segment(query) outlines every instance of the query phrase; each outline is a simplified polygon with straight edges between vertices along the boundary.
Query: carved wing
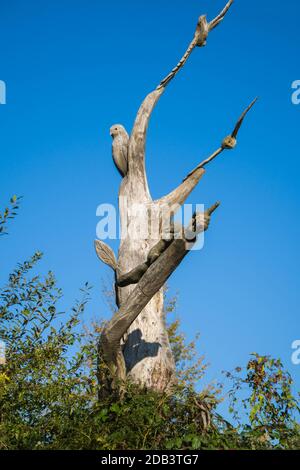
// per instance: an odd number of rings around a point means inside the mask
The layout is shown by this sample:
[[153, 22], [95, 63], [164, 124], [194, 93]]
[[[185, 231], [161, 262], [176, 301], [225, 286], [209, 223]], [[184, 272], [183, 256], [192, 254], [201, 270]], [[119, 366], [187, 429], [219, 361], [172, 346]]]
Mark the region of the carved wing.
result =
[[108, 265], [114, 270], [116, 270], [117, 266], [117, 262], [113, 251], [108, 245], [103, 242], [99, 240], [95, 240], [95, 248], [98, 258], [103, 262]]
[[112, 146], [112, 150], [113, 160], [116, 166], [122, 177], [126, 175], [128, 171], [128, 147], [129, 137], [126, 131], [124, 129], [121, 135], [115, 138]]

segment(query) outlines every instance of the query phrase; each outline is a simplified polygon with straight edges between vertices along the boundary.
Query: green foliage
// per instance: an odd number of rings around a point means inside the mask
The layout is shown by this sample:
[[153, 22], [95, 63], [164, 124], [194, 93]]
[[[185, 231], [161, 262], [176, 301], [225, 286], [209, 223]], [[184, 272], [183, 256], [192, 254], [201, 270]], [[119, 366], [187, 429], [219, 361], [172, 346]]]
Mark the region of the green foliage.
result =
[[[295, 422], [299, 404], [292, 394], [292, 379], [284, 370], [280, 361], [254, 354], [245, 371], [240, 368], [226, 375], [232, 382], [230, 395], [232, 416], [239, 423], [234, 426], [221, 417], [217, 411], [221, 390], [213, 387], [197, 392], [197, 388], [207, 369], [202, 357], [198, 358], [195, 342], [187, 343], [180, 329], [180, 321], [173, 321], [168, 328], [171, 344], [177, 367], [177, 382], [167, 395], [139, 389], [128, 382], [122, 398], [111, 397], [99, 400], [96, 376], [97, 364], [97, 341], [102, 324], [93, 324], [88, 329], [82, 327], [81, 319], [90, 295], [90, 287], [87, 283], [82, 290], [80, 299], [68, 314], [60, 310], [62, 295], [51, 272], [44, 277], [36, 274], [36, 267], [43, 254], [38, 252], [29, 260], [19, 265], [9, 277], [7, 283], [0, 291], [0, 339], [6, 343], [6, 363], [0, 365], [0, 449], [163, 449], [227, 449], [300, 448], [300, 426]], [[167, 303], [166, 317], [173, 313], [176, 303], [176, 298]], [[237, 413], [243, 408], [246, 417], [241, 420]]]
[[[250, 447], [259, 448], [292, 448], [299, 446], [299, 425], [296, 420], [299, 415], [299, 402], [293, 395], [292, 389], [293, 381], [289, 373], [284, 370], [282, 362], [267, 356], [263, 356], [253, 353], [245, 370], [238, 366], [233, 373], [225, 374], [232, 382], [232, 387], [229, 393], [231, 402], [230, 411], [238, 425], [242, 436]], [[239, 413], [242, 407], [246, 420], [241, 420]]]
[[[205, 397], [192, 391], [190, 381], [175, 388], [171, 395], [159, 395], [152, 392], [139, 390], [130, 383], [122, 399], [110, 398], [101, 402], [97, 400], [96, 363], [96, 338], [102, 326], [97, 326], [89, 333], [78, 327], [79, 320], [88, 299], [90, 288], [87, 284], [83, 291], [83, 297], [68, 316], [59, 311], [57, 305], [61, 297], [61, 291], [56, 286], [54, 276], [50, 272], [44, 280], [39, 276], [29, 276], [42, 256], [38, 252], [28, 261], [19, 265], [10, 276], [7, 284], [0, 292], [0, 336], [6, 343], [6, 364], [0, 367], [0, 449], [121, 449], [195, 447], [200, 445], [200, 437], [206, 425], [215, 402], [206, 403]], [[181, 356], [177, 342], [180, 336], [174, 327], [174, 339], [179, 361]], [[186, 357], [186, 350], [182, 345], [183, 357]]]
[[0, 337], [6, 345], [6, 364], [0, 367], [0, 448], [36, 448], [43, 447], [55, 428], [66, 425], [71, 422], [63, 420], [65, 414], [71, 417], [73, 410], [80, 404], [85, 409], [84, 397], [88, 390], [88, 378], [86, 375], [85, 356], [77, 350], [83, 335], [76, 331], [80, 315], [83, 311], [89, 294], [89, 286], [85, 286], [82, 301], [78, 302], [68, 317], [64, 315], [63, 322], [58, 321], [63, 314], [57, 309], [57, 304], [61, 297], [61, 291], [56, 286], [54, 277], [51, 272], [42, 280], [39, 276], [27, 277], [29, 273], [41, 258], [41, 253], [36, 253], [30, 260], [18, 265], [17, 269], [10, 275], [8, 283], [0, 292]]
[[15, 195], [10, 199], [9, 204], [4, 210], [2, 213], [0, 211], [0, 236], [7, 234], [7, 223], [17, 215], [17, 212], [21, 198]]
[[[295, 448], [299, 445], [299, 429], [291, 418], [297, 404], [290, 391], [290, 379], [279, 362], [257, 356], [249, 363], [246, 377], [238, 379], [231, 374], [227, 375], [235, 381], [231, 393], [232, 402], [237, 406], [237, 395], [242, 386], [247, 385], [251, 395], [240, 402], [249, 410], [250, 424], [235, 428], [219, 416], [216, 411], [220, 391], [213, 388], [196, 393], [194, 384], [204, 375], [206, 366], [197, 357], [194, 343], [186, 344], [183, 334], [179, 332], [179, 320], [170, 324], [169, 332], [178, 370], [178, 382], [170, 394], [160, 395], [151, 391], [141, 390], [129, 383], [122, 399], [111, 397], [100, 402], [97, 398], [96, 364], [96, 340], [102, 325], [93, 325], [91, 331], [84, 330], [79, 323], [90, 294], [90, 288], [87, 284], [82, 291], [82, 300], [76, 303], [69, 316], [59, 311], [58, 306], [62, 293], [57, 287], [53, 274], [49, 273], [44, 279], [37, 275], [29, 276], [42, 256], [38, 252], [28, 261], [19, 265], [10, 276], [7, 284], [0, 292], [0, 336], [7, 345], [6, 365], [0, 366], [0, 449], [184, 449], [268, 448], [272, 447]], [[170, 312], [175, 307], [172, 301], [166, 309]]]

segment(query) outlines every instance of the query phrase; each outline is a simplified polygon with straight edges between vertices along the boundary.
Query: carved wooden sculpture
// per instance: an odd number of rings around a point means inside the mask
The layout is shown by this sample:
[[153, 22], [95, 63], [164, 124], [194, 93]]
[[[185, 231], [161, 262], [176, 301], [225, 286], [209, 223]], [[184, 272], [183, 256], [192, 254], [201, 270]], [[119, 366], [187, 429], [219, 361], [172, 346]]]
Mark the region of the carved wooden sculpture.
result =
[[[220, 14], [212, 22], [207, 22], [206, 16], [200, 16], [193, 39], [184, 55], [178, 64], [144, 100], [138, 112], [130, 137], [121, 125], [112, 126], [111, 133], [113, 139], [113, 157], [116, 165], [123, 178], [120, 186], [119, 197], [121, 224], [123, 232], [117, 260], [111, 248], [97, 239], [95, 246], [99, 258], [113, 269], [115, 273], [116, 299], [118, 310], [106, 325], [99, 341], [99, 355], [107, 366], [111, 381], [104, 383], [102, 375], [99, 379], [104, 388], [115, 387], [128, 377], [137, 384], [163, 392], [172, 382], [174, 375], [174, 362], [166, 329], [163, 311], [163, 287], [167, 280], [184, 258], [197, 239], [197, 235], [208, 228], [211, 215], [220, 203], [217, 203], [203, 214], [194, 214], [188, 227], [184, 229], [173, 224], [169, 234], [163, 233], [164, 207], [172, 207], [171, 213], [182, 205], [204, 174], [204, 167], [222, 152], [235, 147], [237, 135], [244, 118], [254, 102], [243, 112], [231, 134], [223, 140], [219, 148], [192, 171], [174, 191], [158, 200], [151, 200], [145, 169], [145, 148], [147, 128], [152, 111], [168, 85], [184, 65], [195, 48], [205, 46], [209, 33], [222, 21], [234, 0], [230, 0]], [[156, 223], [160, 225], [156, 236], [138, 236], [140, 229]], [[136, 212], [134, 208], [138, 205], [146, 210]]]

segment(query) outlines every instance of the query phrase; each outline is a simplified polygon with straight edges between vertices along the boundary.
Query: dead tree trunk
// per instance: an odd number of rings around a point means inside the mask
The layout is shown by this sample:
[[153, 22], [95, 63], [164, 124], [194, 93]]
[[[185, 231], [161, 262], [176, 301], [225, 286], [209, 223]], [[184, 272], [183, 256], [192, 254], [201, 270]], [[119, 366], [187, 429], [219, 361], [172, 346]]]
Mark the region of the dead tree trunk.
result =
[[204, 174], [204, 167], [225, 149], [234, 149], [238, 131], [246, 114], [254, 102], [243, 113], [231, 135], [225, 138], [218, 149], [191, 172], [175, 190], [158, 200], [151, 200], [145, 169], [145, 147], [148, 124], [154, 107], [170, 82], [184, 65], [195, 48], [205, 46], [208, 34], [223, 20], [234, 0], [230, 0], [220, 14], [208, 24], [205, 15], [199, 18], [193, 39], [184, 55], [178, 64], [144, 100], [138, 112], [130, 138], [122, 126], [117, 125], [110, 128], [113, 139], [113, 158], [123, 178], [119, 193], [119, 200], [122, 234], [117, 261], [111, 249], [98, 239], [95, 243], [97, 254], [102, 261], [111, 266], [115, 272], [117, 305], [119, 309], [105, 327], [99, 343], [99, 353], [102, 359], [107, 364], [110, 376], [110, 387], [114, 388], [127, 378], [142, 386], [162, 392], [173, 382], [175, 367], [165, 323], [163, 308], [163, 286], [169, 277], [189, 251], [190, 247], [195, 243], [199, 233], [208, 228], [211, 214], [218, 207], [218, 203], [203, 214], [195, 214], [186, 229], [173, 225], [172, 215], [182, 205]]

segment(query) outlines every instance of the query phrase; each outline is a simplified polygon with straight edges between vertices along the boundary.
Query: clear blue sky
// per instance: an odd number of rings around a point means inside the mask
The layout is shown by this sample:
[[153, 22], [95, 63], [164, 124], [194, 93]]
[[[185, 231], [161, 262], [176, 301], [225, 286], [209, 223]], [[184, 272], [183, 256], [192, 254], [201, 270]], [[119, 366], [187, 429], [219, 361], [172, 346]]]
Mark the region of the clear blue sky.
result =
[[[204, 352], [211, 365], [208, 378], [220, 378], [220, 371], [245, 364], [252, 351], [282, 357], [300, 387], [300, 368], [291, 364], [291, 342], [300, 338], [299, 309], [300, 241], [299, 136], [300, 106], [291, 105], [291, 83], [300, 77], [299, 0], [236, 0], [232, 10], [222, 25], [211, 34], [206, 48], [195, 51], [186, 67], [171, 85], [156, 109], [149, 131], [147, 167], [152, 195], [157, 197], [169, 191], [201, 160], [217, 147], [221, 139], [228, 134], [243, 108], [257, 95], [261, 98], [241, 131], [237, 150], [224, 155], [209, 167], [206, 175], [190, 198], [190, 202], [210, 204], [220, 198], [222, 206], [216, 214], [207, 236], [204, 250], [190, 254], [169, 282], [172, 293], [179, 291], [178, 315], [182, 318], [189, 339], [198, 331], [202, 334], [198, 351]], [[116, 122], [122, 122], [130, 129], [140, 101], [176, 63], [191, 38], [198, 15], [206, 12], [211, 19], [222, 7], [225, 0], [172, 0], [136, 0], [105, 2], [99, 0], [13, 1], [1, 3], [0, 41], [2, 46], [0, 76], [7, 84], [7, 104], [0, 106], [1, 208], [12, 194], [24, 195], [21, 212], [11, 227], [11, 235], [1, 242], [1, 283], [16, 263], [40, 249], [45, 255], [39, 271], [53, 270], [65, 292], [65, 307], [70, 306], [78, 294], [78, 288], [87, 280], [94, 284], [93, 300], [86, 318], [105, 317], [110, 313], [102, 296], [102, 278], [109, 284], [112, 274], [95, 256], [93, 245], [97, 221], [95, 208], [103, 202], [116, 203], [120, 179], [111, 161], [109, 127]]]

